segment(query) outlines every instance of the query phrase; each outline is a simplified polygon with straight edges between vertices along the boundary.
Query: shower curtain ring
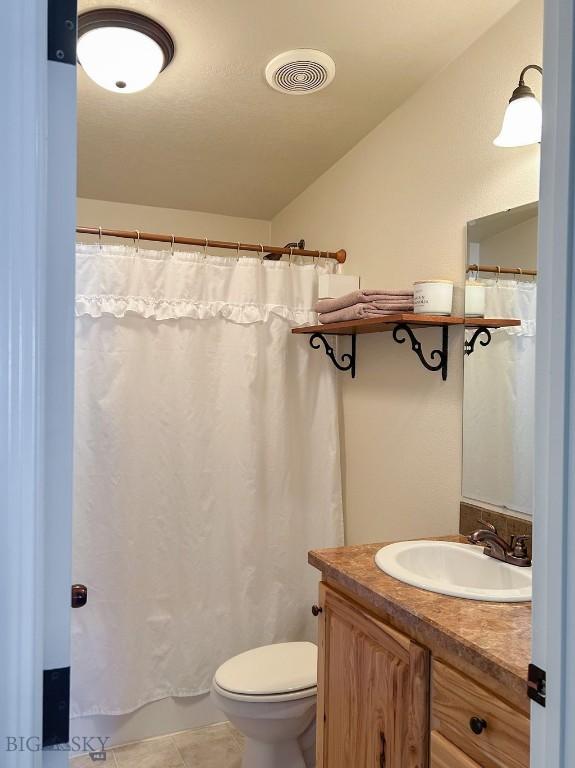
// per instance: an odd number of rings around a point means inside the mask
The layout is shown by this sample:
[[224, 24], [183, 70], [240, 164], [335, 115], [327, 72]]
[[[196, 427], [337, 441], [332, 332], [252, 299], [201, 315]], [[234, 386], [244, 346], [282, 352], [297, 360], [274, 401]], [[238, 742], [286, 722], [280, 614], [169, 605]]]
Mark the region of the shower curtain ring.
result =
[[174, 253], [174, 249], [175, 237], [172, 233], [171, 238], [171, 254], [173, 257]]
[[139, 253], [140, 234], [140, 230], [135, 230], [135, 231], [137, 235], [137, 241], [135, 237], [134, 240], [134, 244], [136, 251], [136, 253]]
[[522, 277], [523, 277], [523, 269], [520, 267], [518, 267], [519, 276]]
[[293, 247], [294, 246], [290, 247], [289, 260], [289, 265], [291, 268], [292, 264], [293, 248]]
[[240, 256], [240, 252], [241, 244], [240, 242], [237, 242], [237, 262], [239, 263]]
[[203, 252], [203, 260], [205, 261], [207, 257], [208, 238], [206, 237], [203, 239], [205, 240]]
[[261, 263], [263, 263], [264, 257], [264, 248], [262, 244], [261, 243], [259, 244], [260, 250], [260, 259]]
[[99, 247], [100, 253], [102, 250], [102, 228], [100, 225], [98, 228], [99, 232], [99, 236], [98, 234], [99, 240]]
[[498, 285], [501, 272], [501, 268], [498, 264], [496, 268], [497, 272], [496, 282]]

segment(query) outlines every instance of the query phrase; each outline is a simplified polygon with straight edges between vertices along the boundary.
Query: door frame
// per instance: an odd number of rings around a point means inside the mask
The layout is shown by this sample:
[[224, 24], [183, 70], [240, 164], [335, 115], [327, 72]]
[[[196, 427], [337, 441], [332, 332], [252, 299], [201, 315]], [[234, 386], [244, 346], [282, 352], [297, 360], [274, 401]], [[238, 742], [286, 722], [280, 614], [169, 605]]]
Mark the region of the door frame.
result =
[[533, 620], [533, 662], [547, 673], [546, 707], [532, 703], [531, 768], [569, 768], [575, 748], [575, 565], [575, 472], [574, 451], [575, 425], [575, 282], [574, 260], [575, 224], [575, 59], [575, 0], [546, 0], [544, 30], [544, 85], [543, 102], [544, 124], [542, 142], [537, 317], [535, 486]]
[[47, 0], [4, 0], [0, 5], [0, 27], [5, 32], [0, 50], [0, 87], [4, 118], [0, 123], [0, 222], [2, 234], [0, 298], [0, 603], [2, 630], [0, 634], [0, 735], [0, 763], [25, 768], [66, 766], [67, 751], [41, 752], [44, 670], [69, 666], [69, 637], [73, 434], [73, 372], [76, 121], [75, 66], [48, 59], [48, 7], [64, 6]]
[[[0, 5], [0, 25], [5, 32], [4, 45], [0, 47], [0, 84], [4, 113], [11, 118], [0, 121], [0, 166], [3, 170], [3, 182], [0, 186], [0, 216], [3, 246], [0, 258], [2, 269], [0, 284], [0, 474], [1, 496], [8, 502], [1, 507], [2, 531], [0, 538], [0, 592], [3, 625], [9, 630], [0, 632], [0, 725], [1, 750], [7, 749], [7, 736], [37, 737], [42, 731], [43, 609], [43, 545], [44, 513], [42, 498], [43, 459], [41, 445], [43, 410], [40, 337], [43, 267], [46, 261], [46, 173], [47, 151], [46, 4], [45, 0], [10, 0]], [[42, 765], [39, 753], [25, 749], [13, 763], [26, 768]]]

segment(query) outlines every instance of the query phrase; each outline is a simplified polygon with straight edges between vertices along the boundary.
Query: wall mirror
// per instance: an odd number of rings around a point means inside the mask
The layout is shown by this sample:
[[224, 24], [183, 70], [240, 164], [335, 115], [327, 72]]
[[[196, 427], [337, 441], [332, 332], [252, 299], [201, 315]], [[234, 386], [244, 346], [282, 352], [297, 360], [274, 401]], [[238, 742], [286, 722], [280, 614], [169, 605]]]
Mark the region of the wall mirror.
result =
[[494, 318], [513, 318], [519, 321], [516, 325], [492, 329], [488, 334], [467, 328], [464, 372], [462, 497], [464, 501], [477, 506], [514, 515], [531, 516], [533, 512], [534, 387], [536, 332], [537, 246], [538, 203], [533, 203], [468, 222], [467, 228], [467, 253], [466, 314]]

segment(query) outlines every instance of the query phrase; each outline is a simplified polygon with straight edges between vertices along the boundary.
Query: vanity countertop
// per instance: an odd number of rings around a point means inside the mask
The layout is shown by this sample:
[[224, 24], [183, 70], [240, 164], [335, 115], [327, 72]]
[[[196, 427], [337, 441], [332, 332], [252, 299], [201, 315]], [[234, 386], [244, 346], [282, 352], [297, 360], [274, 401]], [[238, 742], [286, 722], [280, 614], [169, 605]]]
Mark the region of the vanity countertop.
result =
[[[369, 544], [311, 551], [308, 557], [309, 563], [322, 572], [324, 580], [346, 593], [430, 650], [433, 655], [476, 677], [488, 676], [490, 685], [508, 700], [525, 711], [529, 709], [526, 688], [531, 646], [531, 603], [492, 603], [445, 596], [411, 586], [399, 581], [379, 570], [374, 561], [375, 554], [384, 544]], [[439, 537], [445, 541], [466, 541], [462, 536]]]

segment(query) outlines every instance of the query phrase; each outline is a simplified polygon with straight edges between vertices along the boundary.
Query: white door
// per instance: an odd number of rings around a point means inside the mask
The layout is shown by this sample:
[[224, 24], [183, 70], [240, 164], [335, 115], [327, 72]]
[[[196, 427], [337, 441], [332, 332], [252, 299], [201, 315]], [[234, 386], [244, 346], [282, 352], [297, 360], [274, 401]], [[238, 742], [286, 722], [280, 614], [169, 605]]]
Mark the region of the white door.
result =
[[[74, 273], [76, 154], [76, 96], [75, 41], [76, 3], [65, 0], [4, 0], [0, 5], [0, 89], [2, 109], [0, 124], [0, 274], [0, 656], [0, 766], [66, 766], [69, 753], [56, 749], [58, 743], [66, 740], [71, 580]], [[41, 751], [43, 740], [55, 747], [53, 751]]]
[[575, 121], [574, 107], [575, 0], [546, 0], [544, 39], [544, 121], [541, 174], [539, 263], [537, 321], [538, 326], [536, 392], [536, 481], [534, 527], [533, 662], [546, 676], [544, 707], [539, 703], [532, 703], [532, 768], [568, 768], [575, 763], [575, 465], [574, 459], [575, 419]]

